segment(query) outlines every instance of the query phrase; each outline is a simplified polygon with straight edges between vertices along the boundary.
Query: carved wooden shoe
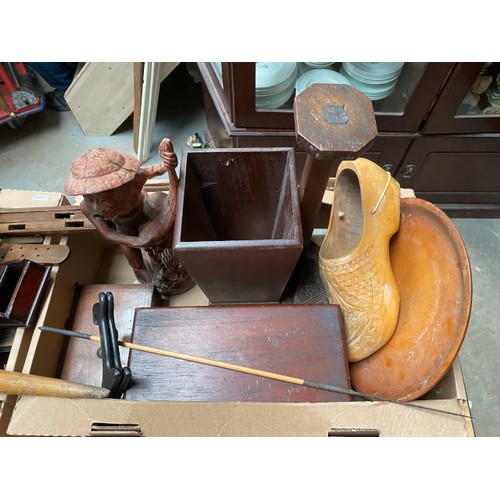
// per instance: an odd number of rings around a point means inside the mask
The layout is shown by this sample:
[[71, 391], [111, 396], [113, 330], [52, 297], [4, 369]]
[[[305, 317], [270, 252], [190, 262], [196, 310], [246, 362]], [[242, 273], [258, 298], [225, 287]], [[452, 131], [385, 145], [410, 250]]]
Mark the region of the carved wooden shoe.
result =
[[389, 249], [390, 238], [398, 231], [400, 218], [400, 191], [398, 182], [379, 166], [367, 159], [361, 158], [353, 161], [343, 161], [338, 168], [334, 189], [334, 199], [327, 234], [319, 252], [320, 274], [331, 302], [340, 304], [344, 319], [349, 362], [362, 360], [383, 346], [394, 333], [398, 318], [400, 302], [399, 291], [391, 267]]

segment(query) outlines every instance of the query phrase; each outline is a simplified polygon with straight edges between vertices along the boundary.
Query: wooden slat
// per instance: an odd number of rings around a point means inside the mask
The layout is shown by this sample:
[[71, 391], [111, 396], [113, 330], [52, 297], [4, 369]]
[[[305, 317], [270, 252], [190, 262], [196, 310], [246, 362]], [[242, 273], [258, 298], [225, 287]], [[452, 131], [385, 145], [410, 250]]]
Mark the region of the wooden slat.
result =
[[[84, 215], [81, 211], [79, 205], [72, 205], [68, 206], [46, 207], [14, 208], [0, 208], [0, 235], [4, 236], [9, 235], [50, 234], [66, 234], [77, 231], [94, 231], [95, 227]], [[169, 186], [168, 179], [154, 179], [147, 182], [144, 188], [147, 192], [164, 191], [168, 192]]]
[[70, 251], [69, 247], [66, 245], [50, 245], [28, 244], [3, 244], [0, 248], [0, 261], [6, 261], [26, 259], [42, 265], [58, 265], [64, 262], [69, 257]]
[[15, 208], [11, 209], [7, 208], [0, 209], [0, 223], [14, 222], [27, 219], [34, 220], [45, 220], [49, 216], [53, 216], [50, 214], [54, 214], [54, 218], [72, 218], [76, 214], [81, 212], [79, 206], [65, 206], [63, 207], [41, 207], [19, 208]]
[[0, 209], [0, 234], [37, 234], [41, 233], [46, 234], [65, 234], [77, 231], [94, 231], [95, 229], [91, 222], [84, 216], [79, 207], [72, 206], [68, 207], [42, 207], [12, 210], [6, 209]]
[[88, 221], [81, 220], [83, 221], [61, 221], [41, 222], [37, 222], [18, 224], [0, 224], [0, 235], [7, 234], [51, 234], [66, 234], [78, 231], [94, 231], [95, 229], [93, 225]]

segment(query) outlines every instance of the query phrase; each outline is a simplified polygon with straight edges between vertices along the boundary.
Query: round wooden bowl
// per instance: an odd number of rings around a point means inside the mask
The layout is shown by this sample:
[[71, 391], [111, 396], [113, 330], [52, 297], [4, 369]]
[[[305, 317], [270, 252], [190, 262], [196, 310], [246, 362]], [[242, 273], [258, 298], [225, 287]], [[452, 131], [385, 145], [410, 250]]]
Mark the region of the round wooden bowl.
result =
[[449, 217], [433, 204], [419, 198], [402, 198], [401, 203], [401, 214], [400, 229], [390, 242], [390, 254], [392, 267], [400, 292], [401, 301], [399, 318], [394, 334], [386, 344], [372, 355], [358, 362], [349, 364], [352, 387], [358, 391], [401, 401], [411, 401], [423, 395], [435, 386], [446, 373], [455, 359], [462, 344], [469, 321], [472, 303], [472, 282], [469, 258], [461, 236]]

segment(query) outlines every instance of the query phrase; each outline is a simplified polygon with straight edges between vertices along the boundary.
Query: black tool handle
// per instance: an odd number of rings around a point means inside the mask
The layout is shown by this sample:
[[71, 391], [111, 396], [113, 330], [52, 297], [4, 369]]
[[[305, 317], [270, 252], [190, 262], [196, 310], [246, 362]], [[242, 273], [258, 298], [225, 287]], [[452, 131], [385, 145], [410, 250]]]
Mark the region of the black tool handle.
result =
[[121, 371], [121, 380], [117, 390], [117, 397], [120, 397], [125, 391], [131, 379], [131, 370], [127, 367], [122, 367], [119, 349], [118, 338], [118, 333], [114, 318], [114, 298], [111, 292], [106, 292], [107, 310], [107, 320], [108, 324], [111, 350], [111, 354], [114, 366]]
[[118, 389], [121, 381], [122, 375], [121, 370], [115, 365], [112, 351], [111, 336], [108, 321], [108, 305], [105, 293], [101, 292], [99, 295], [99, 302], [93, 305], [93, 315], [94, 323], [98, 325], [100, 334], [101, 344], [101, 352], [103, 372], [102, 375], [102, 386], [109, 389], [111, 398], [116, 398]]

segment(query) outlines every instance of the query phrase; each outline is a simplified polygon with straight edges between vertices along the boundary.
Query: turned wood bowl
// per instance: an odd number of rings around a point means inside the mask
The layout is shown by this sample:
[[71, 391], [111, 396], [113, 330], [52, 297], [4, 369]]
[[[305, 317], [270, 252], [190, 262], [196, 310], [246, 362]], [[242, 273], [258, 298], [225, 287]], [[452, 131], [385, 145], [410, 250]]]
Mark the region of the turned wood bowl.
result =
[[433, 204], [419, 198], [402, 198], [401, 203], [401, 216], [400, 229], [390, 242], [390, 254], [393, 271], [400, 291], [401, 303], [399, 317], [395, 332], [389, 341], [375, 353], [361, 361], [350, 364], [351, 383], [355, 390], [383, 397], [405, 401], [410, 401], [419, 398], [435, 386], [447, 372], [458, 354], [467, 330], [472, 304], [472, 284], [470, 264], [466, 248], [458, 231], [448, 216]]

